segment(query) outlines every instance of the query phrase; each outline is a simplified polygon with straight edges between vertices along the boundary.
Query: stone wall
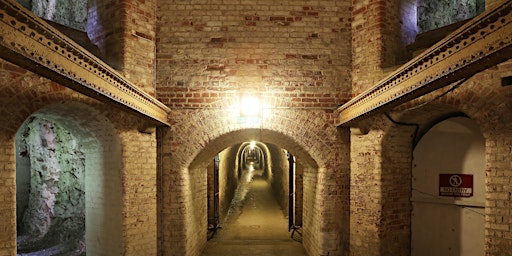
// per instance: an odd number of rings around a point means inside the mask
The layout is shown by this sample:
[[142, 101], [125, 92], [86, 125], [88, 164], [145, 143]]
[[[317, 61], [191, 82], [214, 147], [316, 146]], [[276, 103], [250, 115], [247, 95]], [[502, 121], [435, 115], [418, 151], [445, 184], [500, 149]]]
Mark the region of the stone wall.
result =
[[65, 0], [50, 1], [46, 0], [18, 0], [17, 2], [40, 17], [81, 31], [85, 31], [87, 22], [87, 0], [73, 0], [69, 1]]
[[420, 33], [446, 26], [454, 23], [472, 18], [483, 12], [485, 9], [485, 0], [479, 0], [449, 1], [442, 0], [432, 1], [422, 1], [418, 1], [417, 14], [417, 23]]
[[[28, 158], [29, 166], [25, 167], [17, 165], [17, 179], [28, 174], [28, 181], [23, 182], [17, 182], [17, 202], [18, 252], [27, 252], [47, 249], [53, 245], [61, 245], [68, 248], [62, 250], [85, 253], [85, 164], [85, 155], [73, 135], [55, 123], [34, 116], [20, 131], [16, 139], [17, 157], [17, 162], [21, 161], [22, 157]], [[22, 200], [25, 196], [27, 200]]]

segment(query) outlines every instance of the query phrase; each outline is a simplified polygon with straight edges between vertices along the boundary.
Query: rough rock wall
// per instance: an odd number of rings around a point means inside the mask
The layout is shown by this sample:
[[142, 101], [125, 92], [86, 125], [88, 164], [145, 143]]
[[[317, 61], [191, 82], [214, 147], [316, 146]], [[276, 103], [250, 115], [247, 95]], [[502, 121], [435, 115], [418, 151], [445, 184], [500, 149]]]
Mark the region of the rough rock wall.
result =
[[21, 4], [26, 8], [30, 10], [35, 14], [43, 18], [78, 30], [85, 31], [87, 22], [87, 0], [21, 0], [16, 1]]
[[418, 23], [419, 33], [424, 32], [438, 28], [471, 18], [476, 16], [485, 10], [485, 0], [463, 0], [459, 1], [447, 0], [438, 0], [434, 1], [430, 0], [420, 0], [418, 3], [417, 11], [418, 18], [417, 25]]
[[32, 117], [21, 135], [24, 146], [20, 147], [22, 150], [19, 155], [30, 158], [30, 170], [20, 170], [30, 172], [29, 198], [22, 218], [19, 233], [25, 239], [20, 239], [19, 250], [38, 250], [46, 244], [69, 243], [76, 245], [85, 244], [84, 238], [85, 232], [85, 216], [84, 155], [76, 141], [70, 133], [57, 125], [46, 120]]

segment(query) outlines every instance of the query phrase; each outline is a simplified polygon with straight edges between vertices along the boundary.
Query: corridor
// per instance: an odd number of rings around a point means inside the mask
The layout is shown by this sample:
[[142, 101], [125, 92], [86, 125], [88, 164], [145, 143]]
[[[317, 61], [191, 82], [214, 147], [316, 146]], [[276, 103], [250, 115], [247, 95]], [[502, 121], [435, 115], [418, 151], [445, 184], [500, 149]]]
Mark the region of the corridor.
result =
[[262, 175], [262, 171], [258, 170], [247, 170], [242, 177], [243, 181], [238, 187], [231, 205], [230, 212], [225, 222], [220, 224], [222, 228], [217, 230], [217, 232], [212, 239], [208, 241], [202, 256], [215, 256], [220, 255], [224, 256], [253, 255], [307, 255], [300, 242], [300, 234], [296, 232], [293, 239], [288, 231], [287, 222], [276, 200], [273, 196], [271, 191], [271, 187]]

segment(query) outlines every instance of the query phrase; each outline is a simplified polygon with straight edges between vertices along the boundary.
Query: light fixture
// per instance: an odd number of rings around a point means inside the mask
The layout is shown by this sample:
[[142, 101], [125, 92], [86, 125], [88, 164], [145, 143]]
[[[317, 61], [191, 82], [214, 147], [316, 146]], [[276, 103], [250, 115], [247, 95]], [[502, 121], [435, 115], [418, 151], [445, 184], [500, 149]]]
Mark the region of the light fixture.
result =
[[241, 99], [240, 109], [240, 112], [241, 116], [251, 117], [255, 117], [260, 115], [260, 110], [261, 110], [259, 98], [252, 96], [247, 96]]

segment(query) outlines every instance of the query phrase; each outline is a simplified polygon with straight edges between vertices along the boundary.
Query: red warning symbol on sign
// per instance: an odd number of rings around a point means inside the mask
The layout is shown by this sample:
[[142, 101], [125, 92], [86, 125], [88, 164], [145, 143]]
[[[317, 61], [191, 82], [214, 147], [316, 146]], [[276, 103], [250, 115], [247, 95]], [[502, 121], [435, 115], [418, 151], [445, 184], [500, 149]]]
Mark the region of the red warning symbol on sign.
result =
[[463, 174], [439, 174], [439, 196], [460, 197], [469, 197], [473, 196], [473, 175]]

